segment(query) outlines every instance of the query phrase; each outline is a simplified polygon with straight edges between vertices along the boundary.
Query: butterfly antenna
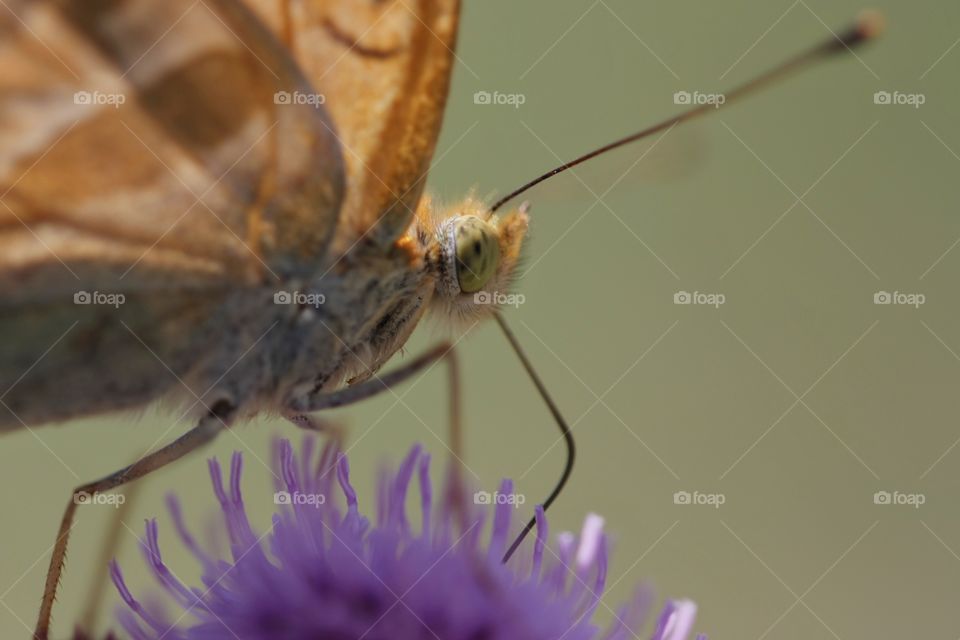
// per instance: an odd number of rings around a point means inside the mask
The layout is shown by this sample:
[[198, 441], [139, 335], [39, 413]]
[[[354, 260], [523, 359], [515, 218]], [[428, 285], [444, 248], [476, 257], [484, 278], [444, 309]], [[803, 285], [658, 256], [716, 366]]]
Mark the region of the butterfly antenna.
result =
[[[573, 470], [576, 449], [572, 431], [560, 412], [558, 408], [511, 330], [500, 313], [493, 314], [501, 329], [530, 377], [554, 418], [561, 433], [566, 446], [566, 458], [563, 470], [559, 479], [546, 499], [541, 503], [545, 512], [559, 495], [566, 484]], [[512, 543], [502, 558], [502, 562], [507, 562], [529, 533], [536, 525], [536, 518], [532, 517], [527, 523]]]
[[721, 108], [742, 97], [758, 90], [769, 84], [822, 59], [838, 53], [850, 52], [854, 47], [874, 38], [882, 32], [884, 25], [883, 16], [875, 11], [864, 11], [853, 26], [840, 33], [832, 35], [822, 43], [783, 62], [767, 71], [723, 94], [726, 99], [722, 104], [705, 103], [689, 109], [643, 130], [610, 143], [563, 164], [521, 186], [500, 199], [491, 207], [490, 212], [496, 212], [501, 206], [545, 180], [602, 154]]

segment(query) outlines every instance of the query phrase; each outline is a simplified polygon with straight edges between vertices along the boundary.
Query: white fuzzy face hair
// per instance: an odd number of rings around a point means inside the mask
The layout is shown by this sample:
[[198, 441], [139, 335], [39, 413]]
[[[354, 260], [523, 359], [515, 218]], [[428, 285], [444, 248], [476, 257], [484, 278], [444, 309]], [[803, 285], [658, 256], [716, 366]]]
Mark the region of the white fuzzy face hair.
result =
[[436, 279], [436, 290], [430, 307], [454, 322], [472, 322], [491, 315], [509, 292], [515, 278], [529, 221], [527, 204], [503, 214], [490, 214], [488, 205], [471, 194], [453, 207], [435, 208], [429, 198], [424, 198], [418, 210], [416, 220], [411, 229], [422, 248], [428, 267]]

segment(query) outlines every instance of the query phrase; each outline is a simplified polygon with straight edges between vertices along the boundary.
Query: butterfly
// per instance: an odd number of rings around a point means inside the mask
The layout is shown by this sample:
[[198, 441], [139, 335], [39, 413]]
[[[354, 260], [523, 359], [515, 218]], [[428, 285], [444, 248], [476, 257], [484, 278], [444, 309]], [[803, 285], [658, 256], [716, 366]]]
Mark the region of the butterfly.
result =
[[[423, 190], [441, 125], [452, 73], [460, 8], [458, 0], [147, 0], [103, 1], [9, 0], [0, 16], [0, 293], [0, 432], [109, 412], [138, 409], [158, 401], [178, 403], [197, 425], [173, 442], [109, 476], [75, 488], [53, 550], [35, 636], [46, 639], [72, 518], [79, 503], [177, 460], [242, 419], [267, 412], [281, 415], [306, 428], [318, 427], [309, 414], [379, 394], [443, 358], [455, 365], [452, 346], [445, 342], [385, 373], [378, 373], [428, 312], [462, 323], [496, 318], [567, 439], [568, 455], [563, 475], [543, 505], [553, 502], [573, 468], [573, 440], [565, 422], [502, 318], [497, 302], [512, 285], [530, 219], [527, 205], [507, 206], [516, 196], [548, 177], [623, 144], [715, 109], [706, 104], [565, 164], [490, 204], [472, 195], [440, 207]], [[854, 45], [876, 32], [875, 20], [866, 21], [728, 94], [729, 101], [806, 62]], [[508, 558], [530, 528], [530, 523], [509, 550]]]

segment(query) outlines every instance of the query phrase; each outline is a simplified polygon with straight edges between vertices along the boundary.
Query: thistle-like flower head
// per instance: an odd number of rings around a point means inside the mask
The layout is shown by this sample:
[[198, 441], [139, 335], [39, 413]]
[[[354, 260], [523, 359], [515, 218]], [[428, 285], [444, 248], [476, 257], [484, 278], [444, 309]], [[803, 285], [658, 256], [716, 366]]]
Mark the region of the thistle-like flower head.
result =
[[[607, 576], [608, 545], [601, 517], [589, 515], [579, 536], [563, 532], [548, 544], [547, 522], [541, 507], [536, 509], [537, 528], [531, 551], [502, 562], [516, 508], [511, 481], [504, 481], [496, 494], [477, 493], [468, 501], [450, 480], [435, 497], [429, 471], [429, 456], [415, 446], [394, 472], [382, 474], [374, 524], [364, 516], [350, 480], [347, 460], [331, 445], [316, 456], [313, 441], [308, 439], [297, 457], [288, 441], [279, 442], [277, 471], [281, 479], [274, 501], [280, 505], [268, 532], [256, 533], [249, 523], [241, 494], [242, 456], [234, 453], [226, 486], [217, 460], [208, 464], [229, 537], [231, 560], [220, 560], [201, 548], [190, 533], [176, 498], [169, 498], [170, 513], [180, 539], [202, 566], [202, 585], [191, 587], [179, 580], [161, 558], [156, 520], [147, 521], [143, 551], [155, 577], [177, 609], [143, 604], [131, 594], [116, 563], [111, 564], [112, 577], [125, 603], [118, 622], [135, 640], [431, 640], [626, 640], [637, 636], [647, 624], [652, 598], [646, 589], [638, 589], [634, 598], [612, 614], [613, 623], [604, 630], [592, 622]], [[690, 600], [668, 601], [652, 626], [653, 640], [687, 640], [697, 608]], [[419, 524], [411, 524], [406, 504], [411, 484], [419, 485]]]

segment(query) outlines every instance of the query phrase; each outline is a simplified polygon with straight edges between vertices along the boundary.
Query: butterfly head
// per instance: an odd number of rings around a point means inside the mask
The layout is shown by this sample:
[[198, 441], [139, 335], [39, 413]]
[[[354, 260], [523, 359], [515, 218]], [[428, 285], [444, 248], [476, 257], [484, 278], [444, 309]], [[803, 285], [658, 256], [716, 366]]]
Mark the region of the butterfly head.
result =
[[434, 243], [433, 262], [437, 285], [434, 303], [452, 319], [474, 320], [488, 315], [509, 299], [509, 290], [515, 278], [529, 219], [526, 204], [512, 211], [490, 215], [487, 204], [472, 196], [434, 217], [432, 234]]

